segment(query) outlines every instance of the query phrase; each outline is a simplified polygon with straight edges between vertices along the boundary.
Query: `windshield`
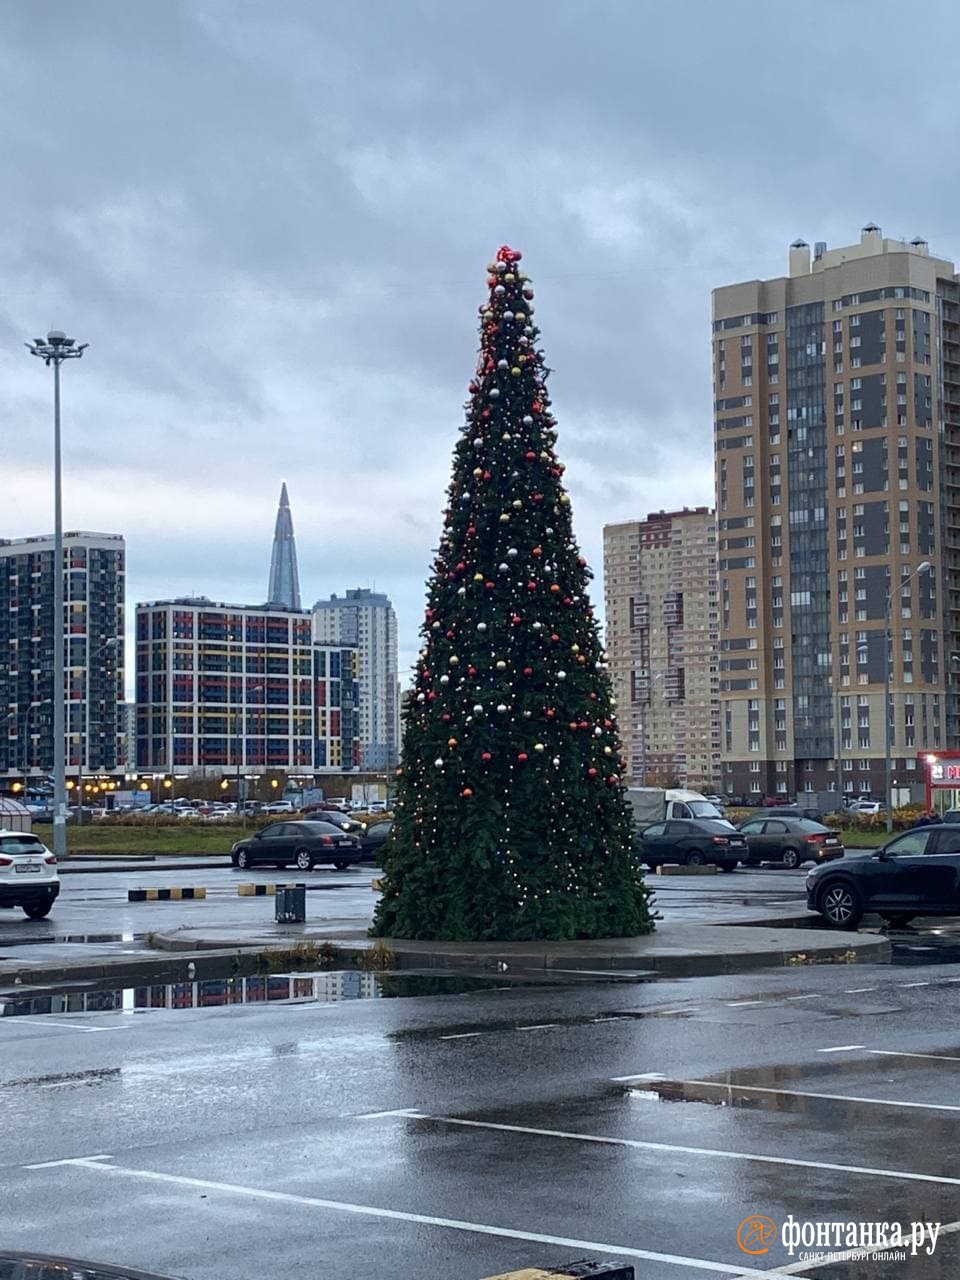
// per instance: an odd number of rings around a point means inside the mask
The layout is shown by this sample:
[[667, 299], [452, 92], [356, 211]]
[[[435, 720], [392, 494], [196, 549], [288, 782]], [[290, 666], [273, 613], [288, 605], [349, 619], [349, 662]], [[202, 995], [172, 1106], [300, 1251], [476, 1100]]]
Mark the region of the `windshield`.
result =
[[712, 802], [704, 800], [692, 800], [686, 802], [694, 817], [701, 818], [711, 818], [720, 816], [716, 805]]

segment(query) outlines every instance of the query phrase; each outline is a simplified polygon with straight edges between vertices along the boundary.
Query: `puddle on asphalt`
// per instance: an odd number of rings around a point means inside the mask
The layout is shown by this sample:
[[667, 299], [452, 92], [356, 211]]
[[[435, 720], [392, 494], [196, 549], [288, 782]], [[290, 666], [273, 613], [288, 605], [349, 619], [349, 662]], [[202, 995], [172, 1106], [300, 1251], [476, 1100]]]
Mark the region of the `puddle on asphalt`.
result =
[[110, 933], [55, 933], [23, 935], [0, 939], [0, 948], [8, 947], [12, 948], [44, 943], [95, 944], [122, 942], [130, 943], [143, 939], [145, 934], [136, 934], [132, 932], [112, 932]]
[[0, 996], [0, 1017], [113, 1012], [134, 1013], [159, 1009], [200, 1009], [249, 1004], [285, 1004], [334, 1003], [339, 1001], [460, 994], [542, 984], [506, 982], [503, 977], [489, 978], [458, 974], [417, 973], [385, 974], [349, 970], [228, 977], [189, 981], [157, 983], [95, 990], [53, 990]]

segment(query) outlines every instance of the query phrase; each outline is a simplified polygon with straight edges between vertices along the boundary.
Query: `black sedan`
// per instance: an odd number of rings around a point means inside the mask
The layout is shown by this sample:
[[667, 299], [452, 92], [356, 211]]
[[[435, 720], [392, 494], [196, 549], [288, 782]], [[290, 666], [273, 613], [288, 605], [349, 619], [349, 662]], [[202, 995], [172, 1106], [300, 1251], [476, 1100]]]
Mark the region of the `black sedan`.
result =
[[376, 862], [379, 858], [384, 845], [392, 830], [393, 824], [392, 819], [372, 824], [365, 830], [361, 838], [362, 857], [364, 861]]
[[742, 860], [751, 864], [767, 861], [782, 862], [788, 869], [795, 869], [805, 862], [814, 861], [819, 863], [842, 857], [844, 853], [844, 846], [839, 836], [821, 823], [802, 817], [777, 814], [776, 818], [758, 815], [740, 824], [738, 829], [747, 839], [747, 856]]
[[821, 914], [831, 926], [854, 929], [865, 913], [876, 913], [890, 924], [903, 925], [916, 916], [960, 915], [960, 824], [939, 824], [909, 830], [895, 837], [870, 856], [849, 859], [814, 869], [806, 879], [807, 907]]
[[355, 835], [347, 834], [327, 821], [305, 821], [274, 822], [235, 844], [231, 852], [232, 865], [243, 869], [262, 864], [283, 868], [292, 864], [299, 870], [309, 870], [318, 864], [330, 864], [342, 871], [360, 859], [360, 841]]
[[747, 856], [746, 838], [724, 821], [716, 819], [673, 819], [646, 827], [636, 839], [636, 846], [640, 860], [653, 869], [664, 863], [679, 863], [690, 865], [716, 864], [722, 871], [733, 871], [739, 861]]

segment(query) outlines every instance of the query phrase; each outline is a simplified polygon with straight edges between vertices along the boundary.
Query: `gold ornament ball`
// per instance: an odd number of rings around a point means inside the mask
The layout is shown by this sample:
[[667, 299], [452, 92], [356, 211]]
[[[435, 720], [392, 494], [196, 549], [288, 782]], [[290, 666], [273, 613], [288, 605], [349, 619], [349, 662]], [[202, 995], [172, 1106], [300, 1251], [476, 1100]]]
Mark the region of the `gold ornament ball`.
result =
[[459, 659], [457, 655], [452, 655], [449, 659], [449, 665], [455, 666], [459, 664]]
[[512, 505], [515, 509], [520, 509], [523, 505], [522, 500], [518, 499], [513, 500]]
[[496, 664], [497, 670], [505, 670], [508, 664], [503, 660], [499, 660]]
[[506, 523], [510, 521], [510, 517], [509, 513], [502, 513], [499, 518], [501, 523]]
[[473, 580], [476, 582], [482, 582], [484, 579], [482, 574], [478, 572], [473, 575]]

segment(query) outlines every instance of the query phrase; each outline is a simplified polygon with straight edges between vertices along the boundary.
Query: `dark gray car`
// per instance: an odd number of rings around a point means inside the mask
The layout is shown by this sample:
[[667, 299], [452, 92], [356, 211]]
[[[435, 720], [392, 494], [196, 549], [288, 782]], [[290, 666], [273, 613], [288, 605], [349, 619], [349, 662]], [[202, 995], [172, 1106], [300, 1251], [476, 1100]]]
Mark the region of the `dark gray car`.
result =
[[272, 865], [278, 868], [294, 865], [299, 870], [309, 870], [318, 864], [334, 865], [340, 871], [360, 860], [360, 842], [357, 836], [345, 833], [329, 822], [301, 820], [274, 823], [235, 844], [231, 852], [231, 861], [234, 866], [244, 869], [257, 865]]

